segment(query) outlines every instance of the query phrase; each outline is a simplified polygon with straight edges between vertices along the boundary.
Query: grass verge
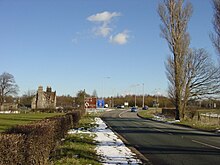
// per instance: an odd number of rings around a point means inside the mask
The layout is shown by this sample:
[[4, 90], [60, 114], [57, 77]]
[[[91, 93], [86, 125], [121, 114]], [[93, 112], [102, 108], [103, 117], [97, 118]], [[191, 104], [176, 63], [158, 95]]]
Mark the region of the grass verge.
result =
[[138, 111], [138, 115], [143, 118], [150, 118], [150, 119], [154, 118], [154, 115], [156, 115], [160, 113], [161, 113], [162, 109], [160, 108], [149, 108], [148, 110], [144, 110]]
[[[86, 164], [95, 165], [100, 165], [99, 158], [95, 150], [96, 146], [96, 142], [94, 139], [95, 135], [93, 135], [85, 133], [77, 133], [75, 134], [68, 134], [67, 136], [61, 145], [56, 148], [55, 154], [51, 159], [51, 164], [56, 165], [73, 165], [71, 164], [78, 165]], [[89, 130], [95, 127], [96, 125], [94, 122], [94, 117], [96, 116], [90, 115], [86, 115], [80, 120], [78, 128], [85, 130]]]
[[3, 132], [12, 127], [16, 125], [28, 124], [28, 123], [39, 120], [49, 117], [51, 117], [59, 115], [64, 115], [61, 113], [29, 113], [25, 114], [22, 113], [18, 114], [0, 114], [0, 132]]
[[[220, 129], [220, 126], [219, 126], [215, 124], [207, 123], [203, 123], [198, 121], [192, 120], [183, 120], [174, 124], [178, 125], [185, 126], [201, 130], [208, 131], [212, 131], [212, 132], [217, 130]], [[153, 119], [155, 114], [156, 115], [161, 114], [161, 109], [158, 109], [152, 108], [148, 110], [142, 110], [138, 112], [138, 115], [143, 118]], [[165, 118], [165, 121], [171, 121], [171, 119], [169, 118]], [[207, 110], [201, 110], [200, 113], [201, 111], [203, 112], [207, 112]], [[209, 110], [208, 112], [210, 112]]]
[[183, 120], [180, 122], [175, 124], [179, 125], [186, 126], [197, 129], [206, 131], [210, 131], [214, 132], [212, 131], [218, 131], [216, 130], [220, 129], [220, 127], [217, 125], [213, 125], [208, 123], [204, 123], [198, 122], [191, 120]]

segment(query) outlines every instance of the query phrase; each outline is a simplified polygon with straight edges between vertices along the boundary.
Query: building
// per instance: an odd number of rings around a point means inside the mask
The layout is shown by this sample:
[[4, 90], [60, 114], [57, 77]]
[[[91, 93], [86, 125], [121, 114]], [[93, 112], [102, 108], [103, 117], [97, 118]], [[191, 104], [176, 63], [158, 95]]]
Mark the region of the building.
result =
[[43, 87], [39, 85], [38, 90], [35, 96], [32, 101], [31, 108], [34, 109], [55, 109], [56, 107], [56, 91], [52, 92], [52, 88], [48, 86], [46, 90], [47, 91], [43, 91]]
[[18, 104], [16, 103], [4, 103], [0, 106], [0, 110], [3, 111], [17, 110], [18, 108]]

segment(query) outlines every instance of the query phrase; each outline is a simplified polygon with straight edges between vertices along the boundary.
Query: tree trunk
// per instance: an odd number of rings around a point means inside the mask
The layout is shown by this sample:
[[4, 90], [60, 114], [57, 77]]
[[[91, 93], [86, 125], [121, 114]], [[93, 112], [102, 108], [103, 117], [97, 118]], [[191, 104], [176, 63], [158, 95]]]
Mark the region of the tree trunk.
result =
[[180, 106], [176, 105], [176, 111], [175, 116], [175, 120], [180, 120], [179, 107]]
[[174, 54], [174, 66], [175, 76], [174, 74], [175, 78], [175, 98], [176, 110], [176, 114], [175, 118], [176, 120], [180, 120], [180, 111], [181, 105], [180, 107], [181, 103], [180, 90], [180, 79], [179, 70], [177, 56], [178, 55]]

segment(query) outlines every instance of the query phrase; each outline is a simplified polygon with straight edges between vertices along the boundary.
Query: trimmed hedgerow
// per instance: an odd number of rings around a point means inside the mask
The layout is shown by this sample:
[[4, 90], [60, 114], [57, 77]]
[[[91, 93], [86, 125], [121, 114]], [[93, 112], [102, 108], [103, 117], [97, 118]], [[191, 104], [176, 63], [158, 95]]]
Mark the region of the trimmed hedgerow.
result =
[[30, 124], [24, 125], [20, 125], [12, 128], [5, 133], [0, 134], [0, 165], [6, 164], [11, 165], [17, 164], [18, 165], [36, 165], [34, 164], [43, 165], [48, 164], [48, 162], [50, 155], [54, 150], [56, 146], [60, 143], [61, 139], [65, 137], [69, 129], [77, 125], [78, 122], [83, 114], [79, 111], [75, 111], [62, 116], [55, 117], [46, 119]]
[[23, 135], [19, 134], [0, 134], [0, 164], [3, 165], [9, 164], [10, 165], [14, 165], [14, 164], [18, 165], [23, 163], [24, 162], [25, 162], [24, 152], [24, 148], [25, 138]]

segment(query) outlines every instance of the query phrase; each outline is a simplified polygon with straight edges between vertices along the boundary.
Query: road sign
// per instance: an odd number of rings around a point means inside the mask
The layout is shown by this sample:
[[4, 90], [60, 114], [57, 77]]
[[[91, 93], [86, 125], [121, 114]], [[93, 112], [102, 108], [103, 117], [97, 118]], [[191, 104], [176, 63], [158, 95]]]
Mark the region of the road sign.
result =
[[100, 108], [104, 108], [105, 103], [104, 100], [105, 99], [101, 99], [97, 100], [97, 107]]
[[96, 108], [96, 103], [97, 99], [94, 97], [86, 97], [84, 100], [85, 108]]

